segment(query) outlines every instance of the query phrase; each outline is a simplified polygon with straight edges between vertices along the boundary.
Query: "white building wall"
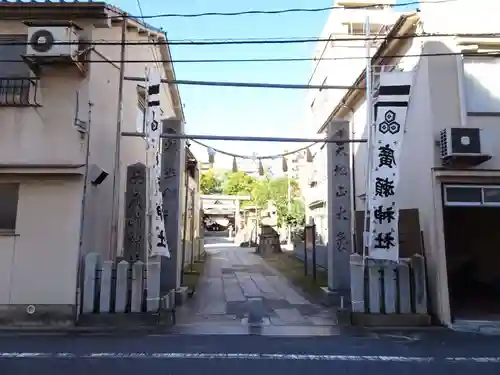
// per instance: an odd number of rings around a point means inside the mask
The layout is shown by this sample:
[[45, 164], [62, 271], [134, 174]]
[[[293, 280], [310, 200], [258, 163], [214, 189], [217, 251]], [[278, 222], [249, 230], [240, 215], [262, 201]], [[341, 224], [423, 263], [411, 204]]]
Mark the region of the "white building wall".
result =
[[[363, 24], [368, 13], [371, 21], [373, 34], [381, 30], [380, 25], [391, 25], [396, 21], [398, 14], [389, 9], [383, 10], [335, 9], [329, 18], [323, 30], [321, 38], [344, 39], [327, 42], [318, 42], [314, 57], [318, 60], [314, 62], [310, 85], [351, 86], [366, 65], [367, 50], [363, 39], [365, 35], [362, 29], [357, 31], [357, 35], [352, 34], [353, 30], [346, 24], [350, 22]], [[347, 91], [345, 88], [344, 89], [310, 90], [307, 100], [308, 109], [309, 113], [307, 117], [308, 124], [307, 131], [311, 136], [317, 134], [318, 130], [324, 125], [333, 111]], [[308, 166], [309, 180], [317, 182], [315, 187], [304, 185], [303, 190], [306, 202], [306, 207], [313, 202], [327, 199], [326, 148], [321, 149], [317, 146], [311, 149], [316, 154], [312, 166]], [[357, 137], [360, 131], [352, 133], [352, 137]], [[354, 121], [359, 130], [359, 118]], [[376, 50], [375, 46], [370, 51], [371, 56]], [[353, 40], [343, 40], [349, 37]], [[359, 145], [353, 144], [354, 149]]]

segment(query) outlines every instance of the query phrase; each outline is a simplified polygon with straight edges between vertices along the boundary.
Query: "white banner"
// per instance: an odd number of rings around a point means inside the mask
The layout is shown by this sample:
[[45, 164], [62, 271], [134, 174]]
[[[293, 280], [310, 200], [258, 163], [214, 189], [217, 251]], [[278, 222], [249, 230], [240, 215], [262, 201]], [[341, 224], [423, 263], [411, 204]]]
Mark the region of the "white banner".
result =
[[151, 219], [149, 229], [149, 245], [150, 255], [160, 255], [170, 258], [170, 254], [166, 237], [163, 210], [162, 196], [160, 188], [161, 166], [161, 149], [160, 145], [161, 123], [160, 91], [161, 81], [161, 77], [155, 69], [146, 72], [146, 137], [148, 144], [148, 155], [153, 156], [153, 164], [149, 169], [149, 192], [148, 190], [150, 214]]
[[413, 72], [388, 72], [380, 74], [380, 81], [379, 96], [376, 104], [375, 119], [375, 128], [370, 156], [371, 164], [369, 187], [369, 203], [370, 227], [369, 258], [399, 261], [399, 233], [398, 229], [399, 209], [397, 202], [397, 190], [400, 172], [399, 168], [401, 150], [405, 128]]

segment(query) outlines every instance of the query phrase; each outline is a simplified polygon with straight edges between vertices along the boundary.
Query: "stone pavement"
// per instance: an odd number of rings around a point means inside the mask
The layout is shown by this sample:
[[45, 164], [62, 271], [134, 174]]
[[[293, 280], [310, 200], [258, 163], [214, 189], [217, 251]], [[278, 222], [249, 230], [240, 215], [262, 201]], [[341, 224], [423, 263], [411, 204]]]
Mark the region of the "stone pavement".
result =
[[259, 256], [253, 253], [255, 249], [237, 247], [223, 238], [210, 238], [205, 246], [208, 254], [204, 275], [199, 284], [194, 299], [179, 310], [176, 331], [183, 333], [204, 334], [229, 334], [256, 333], [274, 335], [327, 335], [338, 334], [336, 317], [332, 311], [322, 306], [310, 302], [295, 289], [285, 278], [272, 268]]

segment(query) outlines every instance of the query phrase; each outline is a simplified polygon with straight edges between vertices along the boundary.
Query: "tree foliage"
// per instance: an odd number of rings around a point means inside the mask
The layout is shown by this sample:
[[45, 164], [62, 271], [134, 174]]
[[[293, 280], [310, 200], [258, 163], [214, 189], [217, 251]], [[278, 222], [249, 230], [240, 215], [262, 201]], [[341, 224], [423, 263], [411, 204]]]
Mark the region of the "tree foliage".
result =
[[252, 204], [264, 209], [271, 200], [277, 208], [278, 220], [278, 226], [289, 225], [294, 226], [304, 225], [305, 215], [305, 209], [303, 201], [300, 198], [300, 190], [296, 180], [290, 180], [291, 203], [289, 208], [288, 201], [288, 181], [287, 177], [272, 178], [269, 175], [259, 180], [242, 171], [234, 172], [227, 172], [222, 175], [216, 173], [211, 169], [201, 175], [200, 185], [203, 194], [249, 195], [252, 199], [244, 204]]
[[239, 172], [226, 173], [224, 177], [223, 189], [223, 193], [229, 195], [250, 195], [257, 181], [255, 178], [242, 171], [237, 171]]
[[219, 175], [215, 173], [213, 169], [209, 169], [206, 173], [201, 174], [200, 181], [200, 189], [202, 194], [210, 195], [211, 194], [222, 194], [222, 180]]
[[281, 227], [285, 224], [295, 226], [303, 223], [305, 214], [304, 205], [300, 197], [300, 191], [297, 182], [294, 180], [290, 180], [290, 209], [288, 205], [288, 181], [287, 177], [282, 177], [278, 178], [266, 178], [257, 182], [252, 191], [251, 197], [253, 203], [262, 208], [266, 207], [269, 201], [273, 201], [277, 209], [278, 219], [278, 223]]

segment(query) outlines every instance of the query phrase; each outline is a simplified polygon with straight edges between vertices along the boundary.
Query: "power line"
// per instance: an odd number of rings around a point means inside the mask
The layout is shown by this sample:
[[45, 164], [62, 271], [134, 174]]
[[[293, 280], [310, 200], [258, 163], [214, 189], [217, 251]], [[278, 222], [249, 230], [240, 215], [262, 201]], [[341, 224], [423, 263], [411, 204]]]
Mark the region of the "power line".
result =
[[[455, 2], [458, 0], [435, 0], [427, 1], [414, 1], [396, 4], [374, 4], [354, 6], [345, 7], [343, 6], [333, 6], [317, 8], [292, 8], [273, 10], [255, 10], [232, 12], [209, 12], [185, 14], [177, 13], [169, 13], [146, 15], [132, 15], [125, 12], [119, 15], [107, 17], [110, 19], [120, 19], [127, 18], [139, 20], [162, 18], [196, 18], [214, 16], [233, 16], [256, 15], [275, 15], [291, 13], [315, 13], [336, 10], [365, 9], [392, 8], [411, 6], [423, 4], [441, 4]], [[24, 20], [26, 17], [3, 15], [0, 20]], [[81, 17], [75, 16], [74, 19], [83, 18], [89, 18], [83, 15]], [[15, 9], [15, 3], [12, 3], [11, 7]], [[22, 3], [17, 6], [25, 6], [28, 4], [22, 4]]]
[[[243, 63], [276, 62], [293, 62], [316, 61], [356, 60], [365, 60], [368, 58], [364, 56], [339, 56], [341, 57], [321, 58], [260, 58], [238, 59], [177, 59], [169, 60], [157, 59], [153, 60], [149, 59], [126, 59], [125, 63], [148, 63], [152, 62], [167, 63]], [[465, 55], [466, 56], [475, 56], [479, 57], [483, 56], [488, 57], [500, 57], [500, 52], [478, 52], [468, 51], [466, 52], [453, 52], [433, 53], [411, 54], [385, 55], [382, 57], [387, 58], [420, 57], [432, 57], [455, 56]], [[85, 63], [118, 63], [121, 61], [108, 59], [104, 60], [92, 59], [79, 59], [78, 62]], [[0, 59], [0, 63], [15, 63], [20, 62], [20, 59]]]
[[231, 16], [254, 15], [273, 15], [291, 13], [314, 13], [334, 10], [365, 9], [388, 8], [393, 8], [410, 6], [424, 4], [440, 4], [454, 2], [458, 0], [436, 0], [432, 1], [413, 1], [404, 3], [392, 4], [376, 4], [353, 6], [346, 7], [342, 6], [333, 6], [318, 8], [293, 8], [274, 10], [254, 10], [234, 12], [210, 12], [186, 14], [172, 13], [157, 14], [144, 16], [131, 16], [129, 17], [140, 19], [169, 18], [195, 18], [211, 16]]
[[[380, 35], [369, 37], [346, 37], [299, 39], [282, 39], [278, 40], [272, 39], [240, 40], [216, 41], [181, 41], [177, 42], [165, 40], [151, 41], [128, 41], [124, 42], [111, 40], [105, 41], [83, 41], [82, 43], [88, 45], [166, 45], [193, 46], [216, 45], [236, 45], [259, 44], [289, 44], [302, 43], [333, 42], [377, 41], [422, 38], [459, 37], [478, 38], [496, 38], [500, 37], [500, 33], [425, 33], [421, 34], [409, 34], [396, 36]], [[29, 42], [14, 41], [4, 41], [0, 42], [0, 46], [7, 45], [29, 45]], [[55, 41], [53, 45], [76, 45], [79, 43], [71, 42], [67, 42]]]

